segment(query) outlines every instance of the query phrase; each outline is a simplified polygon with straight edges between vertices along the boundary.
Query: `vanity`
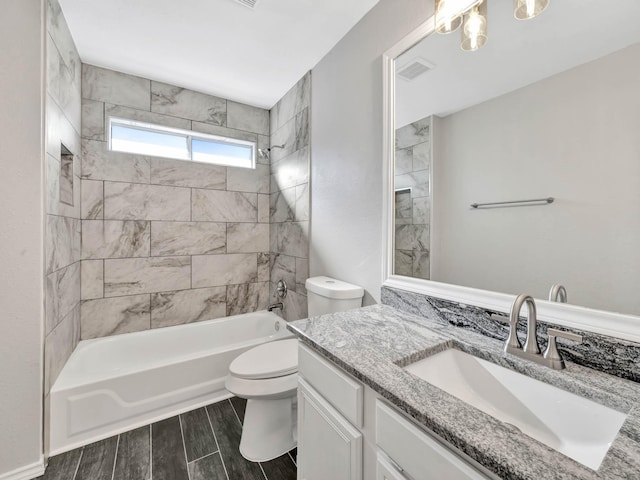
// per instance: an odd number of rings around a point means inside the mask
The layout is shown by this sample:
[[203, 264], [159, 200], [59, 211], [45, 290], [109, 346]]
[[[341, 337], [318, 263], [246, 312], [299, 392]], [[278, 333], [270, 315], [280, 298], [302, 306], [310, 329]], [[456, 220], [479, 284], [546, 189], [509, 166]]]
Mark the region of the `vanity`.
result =
[[[383, 53], [383, 260], [381, 305], [297, 321], [287, 327], [300, 338], [298, 417], [298, 480], [555, 479], [640, 479], [640, 193], [640, 115], [640, 29], [640, 2], [592, 0], [525, 1], [549, 6], [536, 17], [522, 21], [514, 19], [513, 3], [500, 0], [463, 0], [436, 4], [458, 5], [464, 50], [467, 35], [477, 35], [474, 52], [461, 51], [460, 34], [439, 35], [437, 14]], [[526, 299], [529, 330], [516, 332], [520, 307], [505, 321], [504, 315]], [[460, 23], [454, 14], [448, 26]]]
[[[292, 322], [288, 328], [299, 337], [298, 479], [372, 480], [437, 479], [614, 479], [637, 478], [640, 474], [640, 384], [569, 362], [565, 370], [555, 370], [503, 353], [503, 343], [470, 330], [451, 325], [444, 316], [435, 311], [430, 315], [414, 315], [388, 305], [378, 305]], [[530, 394], [535, 399], [535, 386], [519, 400], [500, 398], [500, 388], [493, 385], [483, 393], [484, 378], [472, 385], [479, 373], [473, 369], [468, 380], [474, 397], [486, 396], [497, 410], [490, 414], [424, 379], [411, 367], [447, 352], [463, 352], [471, 357], [519, 374], [527, 382], [539, 383], [569, 396], [565, 416], [545, 418], [544, 412], [518, 412]], [[573, 419], [578, 421], [563, 432], [554, 422], [570, 424]], [[514, 420], [499, 418], [501, 410], [512, 413]], [[448, 359], [435, 370], [453, 363]], [[466, 366], [457, 369], [464, 377]], [[456, 372], [446, 372], [444, 380]]]

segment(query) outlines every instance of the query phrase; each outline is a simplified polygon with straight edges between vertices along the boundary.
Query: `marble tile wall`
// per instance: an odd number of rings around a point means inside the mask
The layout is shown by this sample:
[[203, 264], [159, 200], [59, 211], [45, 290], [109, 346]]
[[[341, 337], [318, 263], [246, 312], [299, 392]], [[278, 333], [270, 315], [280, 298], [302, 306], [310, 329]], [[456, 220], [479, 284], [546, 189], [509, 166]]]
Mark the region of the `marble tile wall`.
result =
[[270, 236], [270, 257], [271, 301], [276, 301], [274, 294], [276, 281], [284, 279], [289, 288], [283, 315], [286, 320], [294, 320], [307, 317], [307, 299], [304, 284], [308, 274], [309, 242], [309, 196], [310, 164], [309, 135], [311, 74], [309, 71], [270, 111], [271, 127], [271, 165], [269, 214], [271, 227]]
[[51, 387], [79, 340], [80, 324], [81, 242], [80, 204], [81, 126], [81, 65], [78, 53], [57, 0], [47, 0], [46, 45], [46, 108], [45, 203], [46, 214], [45, 223], [45, 390], [46, 401]]
[[430, 279], [430, 213], [431, 205], [430, 186], [432, 130], [431, 117], [427, 117], [396, 130], [395, 173], [395, 251], [394, 274], [426, 279]]
[[45, 156], [44, 160], [45, 178], [45, 288], [44, 397], [45, 453], [48, 452], [49, 394], [51, 387], [79, 341], [80, 334], [81, 238], [80, 175], [82, 148], [81, 141], [81, 62], [73, 40], [57, 0], [47, 0], [46, 21], [46, 54]]
[[269, 301], [270, 203], [270, 166], [265, 159], [253, 170], [110, 152], [107, 146], [107, 125], [110, 116], [142, 121], [257, 142], [261, 149], [269, 146], [269, 111], [182, 88], [85, 64], [82, 68], [82, 93], [81, 238], [81, 338], [86, 339], [217, 318], [266, 308]]

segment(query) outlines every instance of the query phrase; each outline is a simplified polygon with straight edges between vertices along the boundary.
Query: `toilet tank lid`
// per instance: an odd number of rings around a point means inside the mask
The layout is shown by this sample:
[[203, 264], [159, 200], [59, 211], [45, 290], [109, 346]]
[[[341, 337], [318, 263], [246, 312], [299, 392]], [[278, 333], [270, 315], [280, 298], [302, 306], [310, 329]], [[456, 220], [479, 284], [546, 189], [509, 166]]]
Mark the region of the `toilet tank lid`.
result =
[[337, 299], [351, 299], [362, 298], [364, 294], [364, 288], [325, 276], [317, 276], [306, 279], [305, 286], [307, 290], [314, 293], [328, 298]]

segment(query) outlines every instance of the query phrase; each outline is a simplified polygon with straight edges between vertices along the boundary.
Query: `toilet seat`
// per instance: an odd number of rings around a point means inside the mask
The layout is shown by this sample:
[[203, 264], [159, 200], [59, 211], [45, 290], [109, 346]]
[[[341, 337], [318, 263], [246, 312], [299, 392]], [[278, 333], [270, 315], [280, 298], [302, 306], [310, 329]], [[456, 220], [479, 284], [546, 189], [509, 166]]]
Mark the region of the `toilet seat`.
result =
[[232, 361], [229, 368], [230, 375], [238, 379], [257, 380], [275, 379], [296, 373], [298, 369], [298, 344], [297, 339], [286, 339], [288, 340], [275, 341], [266, 343], [253, 348], [245, 352]]

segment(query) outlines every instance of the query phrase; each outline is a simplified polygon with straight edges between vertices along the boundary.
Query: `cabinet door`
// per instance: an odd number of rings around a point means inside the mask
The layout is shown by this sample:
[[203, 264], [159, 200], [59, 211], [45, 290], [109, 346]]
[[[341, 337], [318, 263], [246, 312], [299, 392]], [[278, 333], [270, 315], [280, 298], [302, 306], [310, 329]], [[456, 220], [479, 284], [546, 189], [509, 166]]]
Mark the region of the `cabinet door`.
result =
[[376, 468], [376, 480], [408, 480], [407, 477], [403, 476], [388, 460], [379, 454], [378, 453]]
[[299, 379], [298, 400], [298, 480], [362, 480], [362, 435], [333, 408], [324, 398], [302, 379]]

